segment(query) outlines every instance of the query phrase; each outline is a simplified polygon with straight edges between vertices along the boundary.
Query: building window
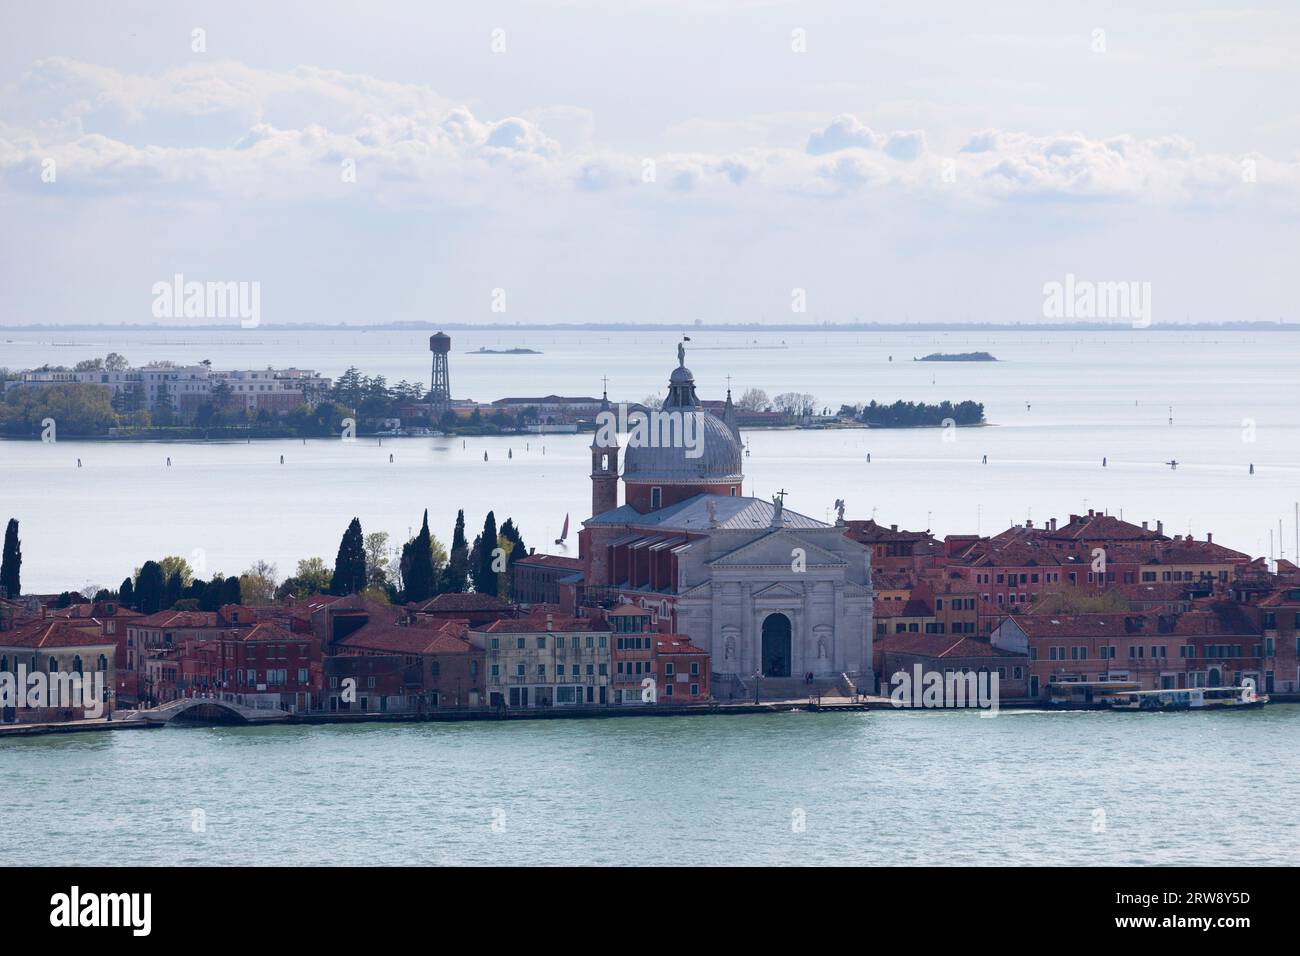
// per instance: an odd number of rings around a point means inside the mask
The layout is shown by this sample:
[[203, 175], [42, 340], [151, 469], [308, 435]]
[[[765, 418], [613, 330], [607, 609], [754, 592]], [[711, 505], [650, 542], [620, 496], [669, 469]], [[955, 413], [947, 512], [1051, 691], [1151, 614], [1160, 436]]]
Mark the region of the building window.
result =
[[661, 507], [662, 499], [662, 492], [660, 487], [651, 487], [651, 497], [650, 506], [651, 510], [657, 510]]
[[431, 676], [436, 677], [440, 676], [440, 665], [439, 661], [435, 660], [431, 662], [430, 669]]

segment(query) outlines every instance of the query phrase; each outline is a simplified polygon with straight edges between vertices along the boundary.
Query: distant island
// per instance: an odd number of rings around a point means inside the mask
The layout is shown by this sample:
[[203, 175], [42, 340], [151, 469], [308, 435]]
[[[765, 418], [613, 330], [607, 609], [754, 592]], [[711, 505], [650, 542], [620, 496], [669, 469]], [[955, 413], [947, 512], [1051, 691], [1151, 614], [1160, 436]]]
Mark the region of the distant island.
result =
[[543, 354], [539, 351], [526, 348], [498, 349], [489, 349], [485, 347], [481, 347], [478, 349], [467, 352], [466, 354], [516, 355], [517, 354]]
[[957, 353], [932, 353], [920, 358], [914, 358], [914, 361], [933, 362], [994, 362], [999, 360], [987, 352], [981, 351], [977, 352]]
[[840, 413], [841, 418], [848, 418], [874, 428], [944, 427], [950, 423], [956, 426], [977, 426], [986, 424], [983, 404], [972, 401], [963, 401], [955, 404], [946, 400], [936, 404], [898, 400], [888, 406], [872, 400], [868, 405], [842, 406]]

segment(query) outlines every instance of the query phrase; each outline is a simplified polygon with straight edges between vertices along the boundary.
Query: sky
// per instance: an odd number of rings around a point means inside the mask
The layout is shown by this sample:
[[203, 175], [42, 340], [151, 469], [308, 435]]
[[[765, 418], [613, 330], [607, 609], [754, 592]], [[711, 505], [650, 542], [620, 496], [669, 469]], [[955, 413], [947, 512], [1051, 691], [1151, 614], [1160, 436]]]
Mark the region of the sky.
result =
[[159, 282], [257, 284], [260, 322], [1044, 322], [1048, 283], [1146, 283], [1149, 321], [1300, 320], [1292, 285], [1300, 238], [1300, 15], [1296, 4], [1141, 3], [783, 2], [776, 0], [531, 0], [524, 2], [113, 2], [49, 0], [0, 6], [0, 325], [159, 322]]

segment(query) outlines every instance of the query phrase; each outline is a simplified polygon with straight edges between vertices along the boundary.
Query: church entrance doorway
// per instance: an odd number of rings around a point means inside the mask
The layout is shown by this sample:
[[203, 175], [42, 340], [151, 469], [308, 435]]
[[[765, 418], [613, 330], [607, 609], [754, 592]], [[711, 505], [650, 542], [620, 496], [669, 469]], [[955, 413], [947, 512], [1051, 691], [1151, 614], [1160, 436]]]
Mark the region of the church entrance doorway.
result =
[[789, 677], [791, 672], [792, 626], [789, 617], [780, 613], [774, 613], [764, 619], [762, 627], [762, 672], [764, 677]]

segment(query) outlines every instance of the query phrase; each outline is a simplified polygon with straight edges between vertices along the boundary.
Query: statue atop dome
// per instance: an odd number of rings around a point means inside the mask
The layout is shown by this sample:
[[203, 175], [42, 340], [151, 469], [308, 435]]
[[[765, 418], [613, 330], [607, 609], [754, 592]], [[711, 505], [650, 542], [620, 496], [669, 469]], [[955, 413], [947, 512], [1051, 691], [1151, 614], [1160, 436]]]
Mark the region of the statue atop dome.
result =
[[678, 359], [680, 368], [685, 368], [685, 352], [684, 343], [679, 342], [677, 348]]

